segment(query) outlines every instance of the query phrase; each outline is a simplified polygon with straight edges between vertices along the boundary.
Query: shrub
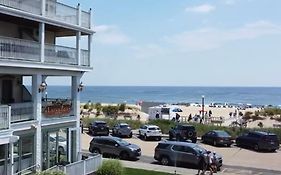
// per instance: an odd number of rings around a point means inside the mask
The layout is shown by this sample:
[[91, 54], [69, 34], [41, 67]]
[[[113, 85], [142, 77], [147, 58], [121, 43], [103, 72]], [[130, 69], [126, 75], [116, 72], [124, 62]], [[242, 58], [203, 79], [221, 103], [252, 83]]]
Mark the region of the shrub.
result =
[[96, 103], [94, 107], [95, 108], [97, 112], [96, 115], [99, 116], [100, 115], [102, 110], [102, 106], [101, 103]]
[[109, 106], [104, 106], [102, 109], [103, 113], [108, 116], [117, 116], [119, 110], [119, 106], [115, 106], [107, 105]]
[[102, 166], [100, 167], [96, 173], [96, 175], [122, 175], [124, 171], [124, 169], [120, 161], [118, 160], [110, 159], [112, 160], [107, 160], [103, 162]]
[[120, 111], [124, 112], [126, 108], [126, 104], [124, 103], [123, 103], [119, 105], [119, 111]]
[[88, 110], [89, 108], [89, 104], [87, 102], [83, 107], [83, 108]]

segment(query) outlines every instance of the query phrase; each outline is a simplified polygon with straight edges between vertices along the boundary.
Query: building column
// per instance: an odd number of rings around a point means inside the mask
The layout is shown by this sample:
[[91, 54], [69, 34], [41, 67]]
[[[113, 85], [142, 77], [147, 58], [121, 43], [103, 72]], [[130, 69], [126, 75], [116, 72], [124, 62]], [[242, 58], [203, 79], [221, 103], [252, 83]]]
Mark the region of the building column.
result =
[[77, 153], [81, 152], [81, 141], [80, 136], [81, 138], [80, 123], [80, 95], [78, 91], [78, 87], [80, 83], [82, 75], [78, 76], [72, 76], [71, 96], [72, 98], [73, 106], [74, 116], [76, 116], [76, 149], [76, 154], [77, 160], [81, 160], [81, 156]]
[[81, 38], [81, 33], [82, 32], [78, 31], [76, 33], [76, 48], [77, 52], [76, 50], [77, 56], [76, 54], [77, 60], [77, 65], [79, 65], [80, 67], [81, 63], [81, 44], [80, 46]]
[[77, 8], [77, 25], [80, 26], [81, 26], [81, 8], [80, 3], [78, 3]]
[[14, 173], [14, 156], [13, 155], [14, 151], [14, 147], [13, 143], [10, 143], [9, 146], [10, 156], [11, 154], [10, 158], [10, 162], [11, 168], [10, 166], [11, 175], [15, 174]]
[[92, 45], [92, 40], [93, 36], [92, 35], [88, 35], [88, 65], [91, 66], [91, 59]]
[[39, 23], [39, 34], [40, 50], [40, 59], [43, 64], [45, 60], [44, 61], [45, 57], [45, 23], [41, 23], [43, 22]]
[[38, 74], [36, 75], [32, 75], [32, 96], [33, 104], [34, 116], [38, 123], [39, 124], [35, 126], [36, 130], [36, 134], [35, 139], [36, 137], [35, 143], [36, 141], [35, 152], [35, 162], [38, 167], [37, 171], [42, 169], [41, 165], [42, 163], [42, 133], [41, 129], [42, 111], [42, 95], [40, 91], [39, 93], [39, 87], [42, 82], [42, 75]]
[[41, 0], [41, 15], [44, 16], [45, 16], [46, 2], [46, 0]]

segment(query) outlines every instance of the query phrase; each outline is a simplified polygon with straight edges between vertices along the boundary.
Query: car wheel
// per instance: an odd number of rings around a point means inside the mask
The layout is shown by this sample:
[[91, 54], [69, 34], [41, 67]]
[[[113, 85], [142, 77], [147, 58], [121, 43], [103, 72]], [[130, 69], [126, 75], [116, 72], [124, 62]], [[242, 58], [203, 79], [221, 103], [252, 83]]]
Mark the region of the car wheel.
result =
[[120, 159], [125, 160], [129, 159], [129, 154], [125, 151], [124, 151], [120, 153]]
[[161, 137], [157, 137], [157, 141], [160, 141], [162, 138]]
[[192, 139], [192, 143], [196, 143], [197, 142], [197, 138], [193, 138], [195, 139]]
[[173, 140], [173, 137], [171, 133], [169, 133], [169, 140]]
[[101, 151], [97, 148], [93, 148], [91, 152], [95, 154], [101, 154]]
[[170, 161], [168, 157], [164, 156], [163, 156], [160, 161], [162, 165], [169, 165], [170, 163]]
[[115, 136], [115, 132], [116, 131], [112, 130], [112, 136]]
[[257, 151], [259, 151], [259, 147], [258, 144], [255, 144], [254, 146], [254, 150]]
[[227, 144], [227, 147], [231, 147], [231, 144]]
[[132, 138], [132, 131], [129, 136], [129, 138]]

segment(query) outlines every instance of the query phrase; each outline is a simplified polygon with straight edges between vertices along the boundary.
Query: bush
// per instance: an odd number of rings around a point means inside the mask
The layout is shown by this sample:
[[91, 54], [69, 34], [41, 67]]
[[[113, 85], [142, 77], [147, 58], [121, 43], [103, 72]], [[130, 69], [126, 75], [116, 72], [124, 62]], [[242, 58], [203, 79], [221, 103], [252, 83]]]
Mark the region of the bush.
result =
[[120, 111], [124, 112], [126, 108], [126, 104], [124, 103], [123, 103], [119, 105], [119, 111]]
[[119, 110], [119, 106], [115, 106], [107, 105], [109, 106], [104, 106], [102, 109], [103, 113], [108, 116], [117, 116]]
[[122, 175], [124, 171], [124, 169], [120, 161], [118, 160], [110, 159], [112, 160], [107, 160], [103, 162], [102, 166], [100, 167], [96, 173], [96, 175]]
[[95, 106], [94, 106], [97, 112], [96, 115], [99, 116], [100, 115], [102, 110], [102, 106], [101, 103], [96, 103]]
[[87, 102], [83, 107], [83, 108], [88, 110], [90, 106], [89, 105]]

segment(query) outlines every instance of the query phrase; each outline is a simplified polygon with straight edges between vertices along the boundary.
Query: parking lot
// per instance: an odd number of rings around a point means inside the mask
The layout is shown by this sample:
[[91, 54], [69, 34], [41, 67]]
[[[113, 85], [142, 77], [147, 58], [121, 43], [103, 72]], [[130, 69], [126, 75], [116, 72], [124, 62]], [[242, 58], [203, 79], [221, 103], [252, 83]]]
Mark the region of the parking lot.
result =
[[[244, 171], [261, 172], [265, 172], [262, 174], [281, 174], [281, 168], [280, 164], [281, 160], [281, 153], [280, 149], [275, 152], [257, 152], [252, 150], [244, 149], [235, 146], [235, 144], [230, 147], [216, 147], [201, 143], [199, 140], [198, 144], [208, 150], [214, 151], [218, 154], [223, 156], [223, 164], [222, 172], [225, 172], [237, 174], [250, 174]], [[128, 142], [139, 145], [142, 150], [142, 155], [137, 162], [147, 163], [151, 164], [156, 162], [153, 158], [154, 154], [154, 149], [158, 143], [157, 141], [144, 141], [138, 138], [138, 135], [134, 134], [132, 138], [125, 138]], [[88, 150], [89, 146], [92, 137], [86, 134], [82, 134], [82, 150]], [[232, 172], [235, 170], [237, 172]]]

